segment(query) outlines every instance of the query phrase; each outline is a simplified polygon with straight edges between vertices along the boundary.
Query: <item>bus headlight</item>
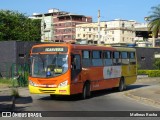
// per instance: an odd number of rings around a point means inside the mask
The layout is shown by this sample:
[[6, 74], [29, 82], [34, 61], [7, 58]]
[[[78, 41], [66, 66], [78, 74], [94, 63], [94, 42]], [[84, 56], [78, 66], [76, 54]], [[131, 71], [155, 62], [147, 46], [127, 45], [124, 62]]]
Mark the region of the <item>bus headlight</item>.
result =
[[63, 87], [67, 86], [68, 81], [67, 80], [65, 81], [61, 83], [60, 83], [58, 87]]
[[37, 84], [30, 80], [29, 79], [29, 84], [32, 86], [39, 86]]

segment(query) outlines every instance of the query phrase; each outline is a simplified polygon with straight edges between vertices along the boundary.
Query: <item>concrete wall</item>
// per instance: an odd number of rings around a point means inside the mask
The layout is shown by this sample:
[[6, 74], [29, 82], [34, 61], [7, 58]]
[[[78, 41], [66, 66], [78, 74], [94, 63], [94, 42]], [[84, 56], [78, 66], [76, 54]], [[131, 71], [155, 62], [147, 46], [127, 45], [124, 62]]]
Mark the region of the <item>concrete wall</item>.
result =
[[137, 54], [137, 58], [139, 69], [154, 69], [153, 62], [154, 64], [155, 54], [158, 53], [160, 54], [160, 48], [143, 48], [141, 47], [137, 48], [139, 47], [136, 48]]
[[31, 47], [35, 44], [37, 44], [36, 42], [32, 42], [16, 41], [2, 41], [4, 42], [0, 42], [0, 77], [11, 77], [12, 73], [14, 69], [17, 69], [17, 66], [22, 66], [26, 63], [28, 63], [28, 60]]

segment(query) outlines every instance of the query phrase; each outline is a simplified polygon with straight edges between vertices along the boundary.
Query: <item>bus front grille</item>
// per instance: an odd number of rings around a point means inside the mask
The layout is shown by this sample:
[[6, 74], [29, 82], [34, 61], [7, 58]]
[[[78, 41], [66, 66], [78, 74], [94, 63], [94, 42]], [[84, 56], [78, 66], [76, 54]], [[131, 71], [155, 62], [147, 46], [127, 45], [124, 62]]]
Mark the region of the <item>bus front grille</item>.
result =
[[55, 93], [56, 90], [45, 90], [39, 89], [41, 92], [46, 93]]

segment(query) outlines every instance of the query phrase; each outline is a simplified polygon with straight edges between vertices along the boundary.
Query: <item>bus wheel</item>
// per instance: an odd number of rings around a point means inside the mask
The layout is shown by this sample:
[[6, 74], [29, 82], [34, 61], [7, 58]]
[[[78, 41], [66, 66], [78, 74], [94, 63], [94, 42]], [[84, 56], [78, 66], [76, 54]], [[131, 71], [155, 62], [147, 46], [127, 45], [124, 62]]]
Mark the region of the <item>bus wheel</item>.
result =
[[90, 88], [90, 84], [88, 83], [86, 83], [83, 88], [82, 97], [82, 99], [86, 99], [86, 98], [90, 97], [91, 93]]
[[120, 92], [124, 90], [125, 88], [125, 83], [124, 78], [121, 78], [119, 84], [118, 91]]

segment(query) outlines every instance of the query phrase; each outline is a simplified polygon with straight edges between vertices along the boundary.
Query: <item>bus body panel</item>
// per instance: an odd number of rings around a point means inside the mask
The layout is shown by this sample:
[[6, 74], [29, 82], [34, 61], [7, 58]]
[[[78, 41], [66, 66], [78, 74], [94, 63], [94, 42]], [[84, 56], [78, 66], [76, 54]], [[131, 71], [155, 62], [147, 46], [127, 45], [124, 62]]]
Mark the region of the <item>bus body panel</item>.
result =
[[[130, 65], [132, 64], [123, 65], [101, 66], [96, 66], [82, 67], [82, 51], [86, 50], [91, 51], [91, 52], [96, 50], [101, 51], [109, 51], [113, 52], [117, 51], [122, 52], [124, 51], [129, 52], [135, 52], [135, 49], [121, 48], [117, 48], [101, 46], [94, 46], [65, 44], [43, 44], [41, 45], [37, 45], [33, 46], [33, 48], [46, 47], [55, 47], [59, 46], [68, 48], [68, 51], [64, 54], [68, 54], [68, 70], [65, 74], [51, 78], [39, 78], [29, 77], [29, 80], [41, 86], [35, 86], [29, 85], [29, 89], [31, 93], [38, 94], [47, 94], [66, 95], [70, 95], [75, 94], [82, 93], [83, 89], [83, 87], [86, 81], [90, 81], [91, 91], [100, 90], [109, 88], [118, 87], [121, 77], [124, 77], [125, 81], [125, 84], [128, 85], [133, 84], [136, 80], [136, 64]], [[81, 60], [80, 59], [81, 71], [78, 73], [73, 77], [72, 74], [72, 69], [71, 56], [74, 55], [79, 55]], [[60, 88], [57, 86], [61, 83], [66, 80], [68, 81], [67, 86]], [[56, 54], [56, 52], [41, 52], [41, 54]], [[49, 85], [54, 85], [54, 87], [49, 87]], [[126, 58], [126, 62], [128, 61]], [[33, 54], [32, 51], [31, 54]], [[58, 53], [61, 54], [63, 53]]]
[[67, 87], [59, 88], [49, 88], [43, 87], [45, 88], [41, 87], [37, 87], [29, 85], [29, 87], [30, 93], [35, 94], [48, 94], [63, 95], [70, 95], [70, 85], [65, 86]]

